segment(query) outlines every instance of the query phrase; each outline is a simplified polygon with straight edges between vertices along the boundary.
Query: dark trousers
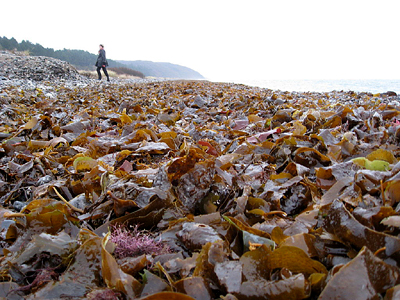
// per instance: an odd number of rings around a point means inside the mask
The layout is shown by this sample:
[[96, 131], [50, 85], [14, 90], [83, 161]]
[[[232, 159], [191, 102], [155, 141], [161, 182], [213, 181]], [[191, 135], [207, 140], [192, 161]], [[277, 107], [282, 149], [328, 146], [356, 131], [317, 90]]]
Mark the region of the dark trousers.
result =
[[100, 81], [102, 77], [101, 74], [100, 69], [102, 69], [104, 73], [107, 78], [108, 81], [109, 79], [109, 77], [106, 67], [97, 67], [98, 78]]

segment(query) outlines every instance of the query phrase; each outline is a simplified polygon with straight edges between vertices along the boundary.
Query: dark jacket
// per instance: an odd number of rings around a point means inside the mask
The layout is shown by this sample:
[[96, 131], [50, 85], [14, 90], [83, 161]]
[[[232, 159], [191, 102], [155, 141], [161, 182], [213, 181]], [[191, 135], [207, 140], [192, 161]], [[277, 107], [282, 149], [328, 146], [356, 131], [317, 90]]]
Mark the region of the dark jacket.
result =
[[98, 67], [102, 67], [103, 65], [108, 66], [108, 62], [107, 61], [105, 51], [106, 50], [102, 49], [100, 50], [99, 51], [99, 52], [97, 60], [95, 66]]

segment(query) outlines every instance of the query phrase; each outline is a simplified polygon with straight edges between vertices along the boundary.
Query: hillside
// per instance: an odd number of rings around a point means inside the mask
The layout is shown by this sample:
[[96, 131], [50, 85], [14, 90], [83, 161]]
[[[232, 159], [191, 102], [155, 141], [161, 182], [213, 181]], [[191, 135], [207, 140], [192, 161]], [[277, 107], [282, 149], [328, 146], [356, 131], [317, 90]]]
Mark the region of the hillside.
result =
[[[95, 62], [97, 58], [97, 54], [93, 54], [87, 51], [66, 49], [60, 50], [55, 50], [51, 48], [46, 48], [39, 44], [33, 44], [32, 42], [23, 40], [20, 44], [15, 38], [0, 37], [0, 50], [15, 50], [23, 52], [33, 56], [45, 56], [59, 59], [68, 62], [78, 69], [83, 70], [93, 70]], [[163, 63], [148, 61], [118, 61], [108, 58], [109, 66], [111, 68], [120, 68], [127, 67], [138, 72], [137, 76], [142, 77], [147, 76], [186, 79], [203, 79], [203, 76], [197, 72], [189, 68], [171, 63]]]
[[124, 61], [120, 60], [116, 61], [123, 64], [131, 68], [141, 72], [146, 76], [162, 77], [167, 78], [192, 79], [205, 79], [201, 74], [194, 70], [183, 66], [165, 62], [157, 62], [137, 60], [138, 61]]

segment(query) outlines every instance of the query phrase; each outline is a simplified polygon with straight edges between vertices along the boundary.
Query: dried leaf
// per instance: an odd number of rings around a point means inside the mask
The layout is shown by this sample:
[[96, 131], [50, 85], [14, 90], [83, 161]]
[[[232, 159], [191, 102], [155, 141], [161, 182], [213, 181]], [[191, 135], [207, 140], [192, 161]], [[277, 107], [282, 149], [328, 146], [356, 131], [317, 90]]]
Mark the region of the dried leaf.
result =
[[38, 119], [36, 116], [32, 117], [23, 127], [23, 129], [28, 129], [26, 130], [32, 129], [36, 126], [39, 120]]
[[373, 254], [367, 247], [363, 247], [356, 257], [351, 261], [341, 268], [333, 276], [319, 297], [322, 299], [342, 299], [346, 298], [353, 299], [370, 299], [379, 298], [379, 293], [384, 293], [389, 287], [400, 283], [400, 274], [398, 268], [387, 264], [373, 255]]
[[322, 273], [327, 274], [327, 270], [325, 266], [321, 263], [315, 260], [309, 258], [309, 256], [301, 249], [296, 247], [290, 246], [282, 246], [270, 253], [268, 255], [266, 266], [271, 271], [277, 268], [286, 268], [295, 273], [303, 273], [307, 277], [314, 273]]
[[173, 292], [162, 292], [158, 293], [140, 298], [138, 299], [141, 300], [195, 300], [195, 299], [187, 295], [181, 293]]
[[88, 171], [92, 170], [96, 165], [97, 167], [97, 161], [94, 159], [90, 157], [86, 157], [84, 156], [82, 157], [77, 157], [73, 162], [73, 166], [77, 172]]
[[389, 164], [387, 161], [381, 160], [375, 160], [371, 161], [368, 159], [363, 157], [353, 158], [352, 160], [354, 163], [369, 170], [384, 171], [390, 170], [389, 169]]
[[373, 252], [383, 249], [386, 256], [395, 256], [400, 254], [400, 239], [394, 236], [373, 230], [359, 223], [344, 206], [342, 202], [335, 200], [332, 204], [327, 216], [324, 221], [324, 228], [329, 232], [336, 235], [340, 239], [350, 243], [360, 250], [364, 246], [366, 246]]

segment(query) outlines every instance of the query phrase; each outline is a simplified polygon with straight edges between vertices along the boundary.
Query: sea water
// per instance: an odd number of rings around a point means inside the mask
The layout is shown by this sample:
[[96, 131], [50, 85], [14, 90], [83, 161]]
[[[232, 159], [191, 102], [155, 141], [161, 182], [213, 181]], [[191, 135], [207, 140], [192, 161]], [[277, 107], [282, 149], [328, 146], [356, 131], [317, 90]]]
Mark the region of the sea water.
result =
[[400, 79], [394, 80], [378, 80], [380, 79], [357, 80], [351, 79], [353, 80], [224, 80], [224, 82], [229, 82], [242, 84], [275, 90], [286, 91], [291, 92], [295, 91], [300, 92], [319, 92], [342, 91], [367, 92], [374, 93], [384, 93], [389, 91], [393, 91], [400, 95]]

